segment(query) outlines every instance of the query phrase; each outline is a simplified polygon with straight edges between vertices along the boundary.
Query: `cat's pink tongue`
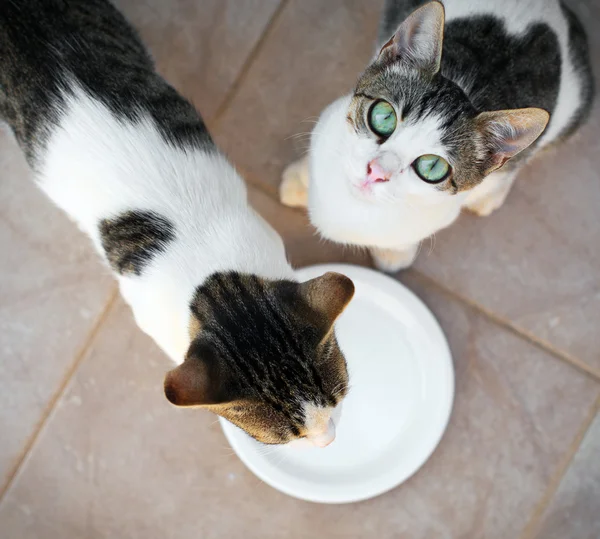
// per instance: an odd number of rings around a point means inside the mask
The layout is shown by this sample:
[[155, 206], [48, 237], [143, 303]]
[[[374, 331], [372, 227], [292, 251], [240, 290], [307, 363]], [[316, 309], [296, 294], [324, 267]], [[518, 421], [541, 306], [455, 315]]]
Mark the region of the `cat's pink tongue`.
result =
[[390, 178], [390, 174], [385, 171], [379, 164], [376, 159], [374, 159], [368, 163], [367, 168], [367, 179], [369, 183], [376, 183], [387, 182]]

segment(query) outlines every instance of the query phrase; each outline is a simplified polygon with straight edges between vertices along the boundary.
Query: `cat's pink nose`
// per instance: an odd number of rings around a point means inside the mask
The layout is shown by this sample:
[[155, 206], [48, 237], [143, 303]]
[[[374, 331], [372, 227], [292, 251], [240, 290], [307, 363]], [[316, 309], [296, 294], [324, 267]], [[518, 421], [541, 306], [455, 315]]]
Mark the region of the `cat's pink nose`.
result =
[[391, 175], [383, 169], [376, 159], [374, 159], [368, 163], [367, 168], [367, 178], [370, 183], [377, 183], [386, 182], [390, 180]]

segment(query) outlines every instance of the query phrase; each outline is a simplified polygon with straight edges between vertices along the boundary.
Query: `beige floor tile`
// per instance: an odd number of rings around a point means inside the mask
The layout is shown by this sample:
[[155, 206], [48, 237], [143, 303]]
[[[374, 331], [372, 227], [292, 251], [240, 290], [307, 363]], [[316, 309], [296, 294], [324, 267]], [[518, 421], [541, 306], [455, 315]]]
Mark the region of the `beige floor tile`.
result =
[[17, 460], [24, 445], [34, 430], [45, 408], [56, 391], [104, 306], [113, 285], [108, 272], [100, 264], [89, 242], [61, 212], [50, 204], [33, 183], [30, 172], [11, 135], [0, 129], [0, 287], [0, 376], [3, 384], [0, 399], [0, 490]]
[[344, 246], [323, 240], [316, 236], [314, 228], [311, 226], [305, 213], [281, 206], [276, 200], [259, 189], [250, 186], [249, 191], [249, 199], [254, 208], [274, 227], [283, 238], [290, 263], [296, 268], [315, 264], [332, 263], [348, 263], [366, 265], [371, 263], [370, 258], [365, 250]]
[[600, 413], [593, 422], [558, 489], [543, 517], [536, 535], [537, 539], [598, 539], [600, 535], [600, 467], [599, 463], [600, 447]]
[[[600, 313], [600, 257], [596, 248], [600, 243], [600, 222], [597, 217], [600, 203], [600, 98], [588, 124], [575, 139], [553, 152], [543, 156], [524, 170], [505, 206], [489, 219], [465, 215], [452, 227], [439, 233], [434, 241], [426, 241], [416, 267], [453, 291], [491, 311], [563, 354], [580, 361], [600, 376], [600, 332], [595, 330]], [[216, 130], [217, 139], [252, 183], [259, 183], [275, 193], [283, 167], [297, 157], [308, 142], [291, 138], [294, 134], [311, 129], [311, 122], [301, 123], [304, 118], [318, 115], [323, 106], [350, 87], [371, 54], [378, 13], [379, 2], [357, 1], [352, 3], [332, 1], [324, 8], [321, 2], [292, 0], [253, 64], [244, 83]], [[591, 30], [593, 21], [600, 20], [600, 4], [591, 0], [578, 0], [575, 5], [584, 20], [589, 23], [594, 66], [600, 74], [600, 33]]]
[[149, 339], [135, 328], [129, 310], [121, 304], [113, 310], [26, 463], [0, 508], [0, 528], [12, 539], [71, 537], [108, 538], [120, 537], [228, 539], [238, 537], [267, 539], [320, 537], [335, 538], [371, 537], [405, 539], [430, 539], [434, 537], [518, 537], [600, 391], [597, 383], [472, 311], [408, 276], [407, 281], [434, 310], [448, 334], [457, 370], [457, 396], [450, 427], [430, 462], [403, 486], [379, 498], [351, 506], [323, 506], [296, 501], [259, 482], [232, 454], [212, 415], [198, 410], [175, 410], [162, 396], [162, 376], [170, 365]]
[[[561, 149], [541, 162], [534, 163], [521, 175], [505, 206], [488, 218], [465, 215], [452, 227], [439, 233], [435, 240], [435, 248], [426, 256], [421, 255], [416, 262], [416, 268], [456, 293], [477, 303], [562, 353], [585, 363], [589, 369], [600, 375], [600, 334], [596, 331], [600, 310], [600, 257], [594, 246], [600, 244], [600, 224], [596, 218], [600, 204], [600, 184], [593, 160], [600, 150], [597, 139], [582, 136], [581, 140]], [[593, 127], [600, 135], [600, 121]], [[585, 132], [591, 134], [591, 125]]]
[[373, 51], [373, 43], [382, 0], [290, 0], [244, 81], [239, 94], [235, 97], [214, 131], [215, 139], [231, 156], [234, 162], [251, 182], [259, 182], [275, 191], [283, 168], [307, 148], [308, 141], [301, 133], [309, 133], [322, 109], [334, 99], [352, 87]]
[[139, 31], [143, 40], [154, 56], [159, 72], [179, 91], [194, 103], [208, 122], [221, 104], [247, 58], [279, 4], [278, 0], [116, 0], [115, 4], [128, 18]]

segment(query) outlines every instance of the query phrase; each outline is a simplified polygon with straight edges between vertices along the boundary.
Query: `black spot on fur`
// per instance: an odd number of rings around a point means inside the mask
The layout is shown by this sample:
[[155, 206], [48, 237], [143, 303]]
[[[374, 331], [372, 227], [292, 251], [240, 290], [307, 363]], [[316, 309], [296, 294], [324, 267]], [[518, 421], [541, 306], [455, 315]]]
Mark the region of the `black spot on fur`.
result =
[[170, 221], [154, 212], [136, 210], [127, 212], [115, 218], [102, 220], [99, 225], [102, 245], [108, 260], [113, 270], [120, 274], [130, 274], [141, 275], [144, 269], [158, 253], [163, 252], [166, 248], [168, 243], [175, 238], [174, 227]]
[[129, 121], [136, 121], [145, 114], [154, 120], [162, 136], [170, 143], [184, 148], [191, 147], [213, 148], [212, 141], [201, 118], [190, 103], [183, 98], [156, 73], [151, 59], [135, 31], [118, 11], [107, 0], [0, 0], [0, 115], [10, 124], [30, 163], [34, 166], [37, 153], [44, 148], [47, 138], [60, 119], [66, 98], [75, 83], [91, 96], [100, 101], [117, 117]]

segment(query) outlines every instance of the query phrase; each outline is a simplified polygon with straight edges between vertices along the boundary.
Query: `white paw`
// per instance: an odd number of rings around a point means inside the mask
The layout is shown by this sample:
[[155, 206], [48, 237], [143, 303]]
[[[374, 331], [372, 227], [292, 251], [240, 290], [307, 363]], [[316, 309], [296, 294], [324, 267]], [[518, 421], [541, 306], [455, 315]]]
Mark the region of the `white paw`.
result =
[[308, 203], [309, 163], [306, 157], [289, 165], [284, 171], [282, 177], [282, 181], [279, 188], [279, 194], [280, 200], [284, 205], [292, 207], [307, 207]]
[[418, 244], [407, 249], [399, 250], [372, 248], [370, 250], [375, 266], [381, 271], [389, 273], [395, 273], [411, 266], [415, 259], [418, 251]]

